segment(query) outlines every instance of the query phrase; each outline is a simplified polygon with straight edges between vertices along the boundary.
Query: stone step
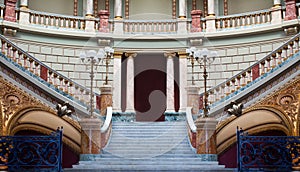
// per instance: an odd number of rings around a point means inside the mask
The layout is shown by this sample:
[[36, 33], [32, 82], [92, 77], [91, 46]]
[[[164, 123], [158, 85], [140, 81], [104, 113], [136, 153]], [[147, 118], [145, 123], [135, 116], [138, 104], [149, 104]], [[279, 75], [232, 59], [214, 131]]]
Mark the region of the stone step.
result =
[[166, 171], [172, 171], [177, 170], [175, 171], [193, 170], [197, 171], [201, 170], [206, 171], [213, 171], [224, 170], [224, 166], [222, 165], [189, 165], [187, 166], [179, 164], [180, 165], [142, 165], [101, 165], [96, 164], [90, 165], [80, 165], [79, 166], [75, 165], [73, 167], [75, 170], [76, 168], [88, 170], [90, 171], [91, 169], [106, 170], [121, 170], [119, 171], [126, 170], [139, 170], [143, 171], [145, 170]]
[[196, 158], [193, 159], [189, 158], [188, 160], [180, 158], [181, 159], [134, 159], [134, 161], [131, 159], [121, 159], [123, 158], [108, 159], [102, 158], [104, 159], [95, 160], [98, 162], [92, 161], [80, 161], [79, 164], [82, 165], [92, 165], [96, 163], [97, 163], [97, 165], [105, 164], [108, 165], [140, 165], [144, 164], [149, 165], [167, 165], [165, 164], [172, 165], [214, 165], [218, 165], [218, 162], [216, 161], [202, 161]]
[[[180, 154], [176, 153], [172, 154], [166, 153], [156, 153], [148, 154], [150, 153], [143, 154], [139, 153], [135, 154], [136, 153], [128, 154], [119, 154], [115, 153], [113, 154], [102, 154], [101, 157], [104, 158], [118, 158], [116, 157], [125, 158], [131, 158], [133, 159], [140, 158], [144, 159], [157, 157], [172, 158], [176, 157], [185, 158], [197, 158], [197, 155], [195, 154]], [[175, 155], [177, 156], [174, 156]]]

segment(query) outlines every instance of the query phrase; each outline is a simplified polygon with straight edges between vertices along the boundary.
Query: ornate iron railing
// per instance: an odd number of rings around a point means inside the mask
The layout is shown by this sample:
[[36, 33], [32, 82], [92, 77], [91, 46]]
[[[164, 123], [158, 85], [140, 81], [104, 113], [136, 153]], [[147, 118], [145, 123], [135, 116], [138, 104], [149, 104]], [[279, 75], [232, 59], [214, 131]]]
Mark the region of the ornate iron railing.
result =
[[33, 171], [62, 172], [62, 133], [63, 131], [61, 127], [48, 136], [0, 136], [0, 166], [8, 166], [8, 171], [12, 172], [29, 171]]
[[237, 149], [238, 171], [292, 171], [292, 168], [300, 165], [300, 137], [292, 136], [251, 136], [249, 135], [241, 129], [237, 129], [237, 141], [238, 147]]

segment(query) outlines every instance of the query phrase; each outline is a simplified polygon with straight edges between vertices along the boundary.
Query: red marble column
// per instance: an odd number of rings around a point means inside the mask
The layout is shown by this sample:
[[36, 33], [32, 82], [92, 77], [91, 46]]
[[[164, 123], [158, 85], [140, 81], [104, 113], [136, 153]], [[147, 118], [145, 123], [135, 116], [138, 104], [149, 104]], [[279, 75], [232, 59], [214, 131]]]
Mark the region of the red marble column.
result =
[[195, 124], [197, 128], [196, 140], [196, 144], [197, 154], [217, 154], [216, 137], [216, 130], [217, 120], [214, 118], [198, 118], [195, 122]]
[[99, 31], [102, 32], [107, 32], [105, 33], [109, 32], [109, 21], [108, 23], [109, 17], [109, 11], [105, 10], [100, 10], [98, 13], [99, 19], [100, 17]]
[[201, 21], [202, 11], [200, 10], [193, 10], [191, 11], [192, 23], [191, 32], [201, 32], [202, 30], [201, 25]]
[[100, 109], [101, 107], [100, 111], [102, 116], [105, 116], [106, 115], [106, 111], [107, 107], [112, 107], [112, 86], [108, 85], [104, 85], [100, 87], [101, 94], [100, 105]]
[[80, 121], [81, 129], [81, 154], [99, 154], [101, 151], [101, 130], [102, 122], [100, 119], [94, 118], [84, 118]]
[[286, 6], [286, 12], [284, 20], [292, 20], [297, 18], [296, 13], [296, 4], [295, 0], [285, 0]]
[[4, 20], [12, 22], [16, 22], [16, 18], [15, 9], [17, 0], [6, 0], [5, 5], [5, 15]]

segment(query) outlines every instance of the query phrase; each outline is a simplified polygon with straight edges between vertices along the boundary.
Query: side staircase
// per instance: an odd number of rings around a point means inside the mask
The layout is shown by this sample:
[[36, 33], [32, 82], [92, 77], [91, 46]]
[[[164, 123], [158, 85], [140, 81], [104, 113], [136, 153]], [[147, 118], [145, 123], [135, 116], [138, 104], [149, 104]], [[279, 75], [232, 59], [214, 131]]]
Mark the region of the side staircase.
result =
[[225, 169], [224, 165], [219, 165], [217, 161], [208, 161], [198, 156], [190, 145], [186, 129], [186, 124], [185, 120], [180, 122], [134, 122], [130, 123], [122, 122], [113, 122], [112, 133], [109, 143], [103, 150], [102, 154], [96, 155], [85, 161], [81, 159], [78, 165], [73, 165], [73, 169], [65, 169], [65, 171], [143, 171], [234, 171], [231, 169]]

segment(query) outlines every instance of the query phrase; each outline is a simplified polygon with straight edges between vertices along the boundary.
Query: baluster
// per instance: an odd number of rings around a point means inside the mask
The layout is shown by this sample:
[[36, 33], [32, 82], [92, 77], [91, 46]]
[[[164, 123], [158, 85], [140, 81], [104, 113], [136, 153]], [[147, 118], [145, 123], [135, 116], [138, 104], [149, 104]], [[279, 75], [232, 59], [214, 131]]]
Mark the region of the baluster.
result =
[[40, 21], [41, 19], [41, 24], [44, 25], [44, 21], [45, 15], [42, 15]]
[[226, 83], [226, 88], [227, 88], [226, 92], [226, 96], [228, 96], [231, 92], [230, 88], [231, 90], [230, 85], [230, 81], [229, 81], [227, 82]]
[[237, 27], [240, 27], [241, 25], [241, 17], [239, 15], [237, 18]]
[[63, 77], [61, 76], [57, 77], [59, 78], [59, 84], [58, 88], [63, 91], [64, 90]]
[[264, 11], [262, 14], [262, 23], [266, 23], [266, 13]]
[[83, 102], [84, 102], [85, 98], [84, 100], [84, 92], [83, 94], [84, 90], [83, 88], [80, 88], [80, 101]]
[[35, 66], [34, 70], [35, 69], [35, 71], [34, 71], [35, 75], [40, 76], [39, 70], [40, 72], [39, 68], [39, 64], [36, 60], [34, 64]]
[[220, 22], [221, 19], [218, 19], [217, 22], [217, 29], [220, 29], [221, 26], [219, 25], [221, 25]]
[[53, 83], [56, 88], [58, 87], [57, 80], [58, 75], [59, 74], [55, 73], [53, 75]]
[[296, 54], [299, 50], [299, 37], [297, 37], [296, 39], [295, 37], [295, 41], [296, 45], [295, 43], [295, 50], [296, 48], [295, 52]]
[[68, 94], [69, 94], [68, 83], [69, 82], [66, 78], [64, 81], [64, 87], [65, 85], [64, 92], [66, 92]]
[[243, 17], [242, 15], [242, 26], [245, 26], [246, 21], [244, 20], [246, 20], [244, 15]]
[[293, 45], [294, 47], [294, 42], [292, 40], [289, 44], [290, 46], [290, 50], [289, 57], [293, 56], [294, 52]]
[[257, 24], [261, 24], [261, 15], [260, 14], [256, 14], [256, 18]]
[[17, 49], [14, 47], [12, 47], [13, 54], [12, 57], [14, 62], [16, 62], [16, 55]]
[[[68, 28], [69, 28], [69, 22], [70, 20], [66, 18], [65, 21], [65, 27]], [[96, 22], [95, 21], [95, 23], [96, 23]], [[97, 30], [98, 30], [98, 29], [97, 28]]]
[[143, 23], [139, 23], [139, 32], [143, 32], [143, 29], [144, 23], [142, 22]]
[[248, 85], [251, 81], [252, 82], [251, 72], [252, 72], [250, 68], [247, 72], [248, 74], [247, 75], [248, 81], [247, 79], [247, 83]]
[[40, 15], [39, 17], [40, 14], [37, 14], [35, 17], [35, 23], [38, 24], [39, 24], [39, 19]]
[[34, 73], [33, 65], [33, 61], [35, 61], [31, 58], [29, 58], [29, 67], [30, 65], [29, 71], [32, 73]]
[[1, 50], [2, 54], [6, 55], [4, 54], [6, 54], [5, 50], [5, 46], [6, 42], [5, 40], [1, 40]]
[[236, 81], [234, 77], [231, 81], [232, 83], [232, 87], [231, 85], [232, 89], [231, 87], [231, 93], [235, 92], [236, 91], [235, 84]]
[[74, 96], [75, 92], [73, 89], [73, 84], [74, 86], [73, 82], [69, 82], [69, 94], [72, 96]]
[[237, 85], [236, 90], [239, 90], [241, 87], [241, 83], [240, 79], [241, 81], [241, 76], [239, 74], [237, 77]]
[[231, 18], [228, 18], [226, 26], [228, 27], [226, 28], [230, 28], [231, 26]]
[[7, 44], [7, 57], [9, 58], [13, 57], [11, 55], [11, 44]]
[[75, 85], [75, 98], [79, 100], [80, 91], [78, 85]]
[[163, 28], [163, 32], [166, 32], [166, 24], [164, 23], [160, 23], [162, 24], [164, 29]]
[[52, 86], [53, 84], [53, 75], [52, 77], [53, 72], [50, 70], [49, 69], [48, 74], [49, 74], [48, 81]]
[[47, 26], [51, 25], [49, 23], [49, 16], [45, 16], [45, 25]]
[[271, 63], [270, 65], [271, 57], [269, 55], [266, 59], [267, 63], [267, 71], [268, 73], [271, 69]]
[[253, 14], [251, 15], [252, 19], [252, 25], [255, 25], [256, 23], [256, 15], [258, 14]]
[[261, 75], [265, 74], [265, 61], [264, 60], [260, 62], [261, 66]]
[[208, 99], [209, 97], [209, 102], [211, 105], [214, 101], [215, 103], [215, 95], [213, 90], [210, 90], [209, 92]]
[[232, 27], [235, 28], [236, 26], [236, 19], [238, 18], [234, 17], [232, 19]]
[[34, 14], [31, 13], [30, 18], [30, 23], [33, 23], [34, 25]]
[[58, 29], [59, 25], [59, 17], [55, 17], [54, 15], [55, 25]]
[[247, 21], [246, 22], [247, 27], [249, 25], [251, 25], [251, 15], [247, 15], [246, 18]]
[[64, 27], [64, 22], [65, 18], [61, 17], [63, 18], [60, 18], [60, 27]]
[[18, 56], [17, 63], [21, 66], [22, 65], [21, 60], [22, 52], [20, 51], [18, 51]]
[[242, 73], [242, 79], [243, 79], [242, 83], [242, 87], [246, 86], [247, 83], [246, 78], [246, 72]]
[[221, 98], [222, 100], [225, 96], [224, 97], [225, 93], [225, 85], [221, 85]]
[[27, 70], [28, 70], [27, 59], [27, 55], [23, 54], [23, 67]]
[[283, 48], [284, 52], [283, 62], [284, 61], [288, 58], [288, 46], [286, 44]]
[[278, 65], [282, 63], [282, 54], [281, 56], [282, 52], [282, 49], [279, 49], [277, 53], [278, 53], [278, 63], [277, 61]]
[[50, 26], [54, 26], [54, 17], [52, 16], [50, 16], [50, 23], [51, 21]]
[[215, 101], [219, 101], [220, 99], [220, 88], [218, 87], [216, 88]]
[[273, 53], [272, 56], [272, 68], [275, 68], [276, 66], [276, 53]]
[[267, 14], [267, 22], [271, 22], [271, 17], [269, 16], [271, 16], [269, 11], [268, 13], [267, 11], [266, 16]]

